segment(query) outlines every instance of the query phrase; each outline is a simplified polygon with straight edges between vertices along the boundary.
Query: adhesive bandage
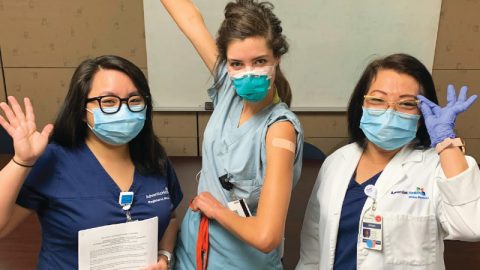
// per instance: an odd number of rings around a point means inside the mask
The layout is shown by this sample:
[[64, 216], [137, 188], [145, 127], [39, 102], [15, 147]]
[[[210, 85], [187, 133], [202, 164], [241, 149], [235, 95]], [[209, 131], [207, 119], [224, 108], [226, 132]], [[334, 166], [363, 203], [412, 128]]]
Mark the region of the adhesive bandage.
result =
[[296, 153], [295, 152], [296, 145], [292, 142], [286, 139], [280, 138], [273, 138], [272, 143], [273, 146], [276, 147], [282, 148], [292, 152], [292, 153]]

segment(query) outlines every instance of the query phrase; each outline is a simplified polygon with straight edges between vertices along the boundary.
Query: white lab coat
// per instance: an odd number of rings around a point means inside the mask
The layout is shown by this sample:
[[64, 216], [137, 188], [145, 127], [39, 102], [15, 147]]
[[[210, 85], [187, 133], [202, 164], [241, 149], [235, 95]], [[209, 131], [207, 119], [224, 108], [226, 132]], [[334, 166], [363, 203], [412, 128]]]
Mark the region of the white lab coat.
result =
[[[434, 150], [415, 150], [407, 145], [388, 163], [376, 183], [377, 195], [377, 213], [383, 215], [383, 251], [365, 249], [359, 236], [357, 243], [357, 269], [393, 269], [445, 269], [443, 258], [444, 239], [454, 239], [470, 241], [480, 241], [480, 172], [476, 161], [471, 157], [466, 156], [469, 167], [465, 172], [447, 180], [442, 171], [439, 158]], [[306, 210], [301, 236], [300, 260], [296, 269], [332, 269], [333, 267], [339, 221], [346, 189], [363, 151], [357, 144], [349, 144], [336, 151], [326, 159], [319, 173]], [[362, 215], [372, 206], [372, 199], [368, 198], [362, 210]], [[426, 193], [419, 196], [407, 193], [417, 191], [418, 187]]]

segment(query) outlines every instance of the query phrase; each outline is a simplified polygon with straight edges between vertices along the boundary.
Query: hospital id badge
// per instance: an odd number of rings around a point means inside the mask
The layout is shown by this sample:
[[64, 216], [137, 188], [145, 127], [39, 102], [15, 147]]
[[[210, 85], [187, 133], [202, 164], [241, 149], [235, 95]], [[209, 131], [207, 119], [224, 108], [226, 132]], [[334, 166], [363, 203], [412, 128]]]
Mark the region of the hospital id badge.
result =
[[362, 219], [362, 241], [367, 249], [377, 250], [381, 251], [383, 243], [382, 238], [382, 216], [377, 214], [370, 213], [366, 213]]
[[242, 217], [250, 217], [251, 215], [251, 213], [244, 199], [238, 199], [240, 200], [235, 200], [227, 203], [230, 210], [234, 212], [238, 215]]

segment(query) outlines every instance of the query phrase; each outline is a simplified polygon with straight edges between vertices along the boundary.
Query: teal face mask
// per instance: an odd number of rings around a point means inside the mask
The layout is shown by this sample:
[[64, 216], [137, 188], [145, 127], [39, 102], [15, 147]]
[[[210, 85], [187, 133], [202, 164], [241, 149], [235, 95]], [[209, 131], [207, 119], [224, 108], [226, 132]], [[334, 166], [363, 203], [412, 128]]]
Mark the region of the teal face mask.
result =
[[266, 96], [268, 92], [270, 85], [271, 77], [271, 73], [273, 69], [273, 66], [269, 66], [267, 67], [258, 68], [248, 71], [244, 71], [231, 76], [232, 82], [235, 88], [236, 93], [245, 100], [249, 102], [259, 102], [263, 100]]
[[143, 128], [146, 116], [146, 109], [139, 112], [131, 112], [124, 104], [117, 113], [111, 114], [106, 114], [102, 112], [100, 108], [94, 108], [93, 110], [85, 109], [93, 114], [94, 118], [94, 126], [90, 128], [97, 137], [106, 143], [113, 145], [121, 145], [129, 142], [138, 135]]
[[369, 141], [383, 149], [388, 151], [400, 148], [413, 140], [416, 136], [418, 121], [420, 119], [420, 115], [415, 115], [402, 113], [392, 110], [383, 110], [363, 108], [363, 113], [360, 122], [360, 127]]

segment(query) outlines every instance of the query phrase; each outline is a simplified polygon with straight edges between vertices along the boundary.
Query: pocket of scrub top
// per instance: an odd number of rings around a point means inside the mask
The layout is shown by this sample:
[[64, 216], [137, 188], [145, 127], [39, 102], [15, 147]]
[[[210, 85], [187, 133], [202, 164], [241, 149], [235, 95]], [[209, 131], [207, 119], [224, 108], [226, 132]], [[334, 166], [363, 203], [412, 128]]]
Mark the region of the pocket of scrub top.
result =
[[437, 228], [435, 216], [389, 215], [384, 215], [383, 224], [384, 228], [383, 232], [385, 259], [387, 264], [420, 265], [427, 265], [435, 263], [436, 257], [436, 248]]
[[235, 179], [230, 181], [234, 186], [233, 191], [238, 199], [244, 199], [248, 205], [253, 216], [256, 212], [261, 188], [256, 179], [251, 180], [249, 179], [243, 179], [239, 180]]

